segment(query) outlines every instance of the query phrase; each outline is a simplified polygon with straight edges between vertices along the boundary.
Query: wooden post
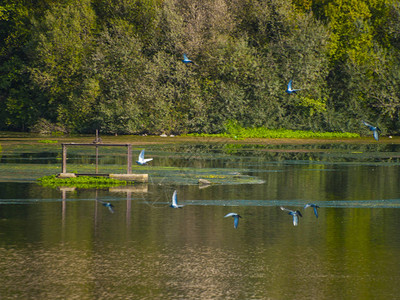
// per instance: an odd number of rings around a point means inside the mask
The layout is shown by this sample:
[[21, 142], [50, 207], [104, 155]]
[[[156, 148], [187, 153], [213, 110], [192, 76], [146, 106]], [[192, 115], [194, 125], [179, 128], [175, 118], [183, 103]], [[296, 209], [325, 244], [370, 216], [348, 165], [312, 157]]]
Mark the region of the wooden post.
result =
[[130, 143], [129, 145], [127, 145], [127, 174], [132, 174], [132, 147]]
[[67, 157], [67, 145], [63, 144], [62, 145], [62, 173], [66, 173]]
[[95, 173], [98, 174], [98, 146], [94, 147], [96, 148], [96, 168]]

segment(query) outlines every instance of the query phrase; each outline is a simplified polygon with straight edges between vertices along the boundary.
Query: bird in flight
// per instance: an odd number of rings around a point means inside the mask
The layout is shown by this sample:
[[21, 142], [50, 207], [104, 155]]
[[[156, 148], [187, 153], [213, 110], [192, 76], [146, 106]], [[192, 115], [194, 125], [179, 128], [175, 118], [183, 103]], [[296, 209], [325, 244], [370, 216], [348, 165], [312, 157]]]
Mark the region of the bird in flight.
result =
[[379, 134], [381, 131], [379, 127], [375, 126], [372, 125], [364, 121], [362, 121], [364, 125], [368, 127], [369, 129], [369, 130], [373, 131], [373, 136], [378, 142], [379, 138]]
[[145, 152], [144, 148], [140, 153], [138, 159], [139, 160], [135, 162], [139, 165], [146, 165], [148, 162], [153, 160], [153, 158], [146, 159], [144, 158]]
[[238, 226], [239, 222], [239, 218], [242, 218], [239, 214], [235, 213], [229, 213], [223, 217], [226, 217], [224, 218], [229, 217], [233, 217], [234, 219], [234, 228], [236, 229]]
[[172, 201], [170, 207], [175, 208], [181, 208], [185, 205], [178, 205], [177, 202], [177, 192], [176, 189], [173, 193], [172, 197]]
[[293, 89], [292, 86], [292, 80], [290, 80], [287, 86], [287, 88], [286, 92], [289, 94], [290, 94], [297, 93], [295, 92], [302, 90], [300, 89]]
[[293, 219], [293, 225], [296, 226], [298, 225], [299, 220], [298, 216], [302, 217], [302, 215], [299, 210], [294, 211], [292, 210], [287, 209], [281, 206], [280, 209], [284, 211], [287, 211], [289, 215], [292, 215]]
[[188, 59], [187, 55], [185, 54], [183, 54], [183, 58], [182, 62], [186, 64], [193, 63], [191, 64], [196, 65], [192, 60]]
[[100, 200], [95, 199], [99, 202], [105, 207], [107, 207], [111, 213], [114, 213], [114, 205], [109, 202], [105, 202]]
[[305, 209], [309, 207], [313, 207], [315, 216], [316, 216], [317, 219], [318, 217], [318, 210], [316, 210], [320, 207], [317, 205], [312, 203], [308, 203], [304, 206], [304, 210]]

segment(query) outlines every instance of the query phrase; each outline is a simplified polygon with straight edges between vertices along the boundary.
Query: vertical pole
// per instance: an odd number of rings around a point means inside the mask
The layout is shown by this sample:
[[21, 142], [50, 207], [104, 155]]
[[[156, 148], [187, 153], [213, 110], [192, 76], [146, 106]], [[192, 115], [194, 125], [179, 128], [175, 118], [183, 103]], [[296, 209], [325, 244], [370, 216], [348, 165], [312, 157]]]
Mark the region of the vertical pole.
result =
[[97, 145], [95, 146], [96, 152], [96, 169], [95, 173], [98, 174], [98, 146]]
[[127, 174], [131, 174], [132, 172], [132, 149], [131, 144], [128, 144], [127, 147], [128, 148], [127, 153]]
[[[96, 152], [96, 168], [95, 173], [98, 174], [98, 147], [97, 144], [95, 148]], [[99, 139], [99, 132], [97, 128], [96, 130], [96, 134], [95, 143], [99, 143], [100, 142]]]
[[66, 173], [67, 156], [67, 146], [64, 144], [62, 144], [62, 173]]

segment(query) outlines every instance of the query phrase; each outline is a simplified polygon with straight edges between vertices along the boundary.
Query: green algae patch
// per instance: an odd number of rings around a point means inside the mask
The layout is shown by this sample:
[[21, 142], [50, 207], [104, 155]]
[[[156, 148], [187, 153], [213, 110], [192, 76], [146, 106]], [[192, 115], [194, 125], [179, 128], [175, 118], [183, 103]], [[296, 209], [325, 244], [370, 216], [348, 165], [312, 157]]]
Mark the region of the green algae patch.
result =
[[87, 188], [85, 189], [94, 188], [98, 188], [96, 189], [127, 185], [133, 183], [131, 182], [105, 177], [80, 176], [76, 177], [68, 178], [59, 178], [55, 175], [50, 176], [45, 176], [38, 179], [39, 184], [43, 186], [55, 188], [60, 187], [66, 187]]

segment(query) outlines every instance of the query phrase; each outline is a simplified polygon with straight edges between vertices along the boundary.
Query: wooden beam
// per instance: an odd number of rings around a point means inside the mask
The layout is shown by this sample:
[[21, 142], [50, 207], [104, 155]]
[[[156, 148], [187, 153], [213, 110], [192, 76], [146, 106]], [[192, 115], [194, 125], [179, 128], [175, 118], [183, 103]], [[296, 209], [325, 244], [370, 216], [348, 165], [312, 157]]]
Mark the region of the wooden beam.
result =
[[66, 173], [67, 159], [67, 146], [66, 144], [62, 144], [62, 173]]
[[131, 174], [132, 172], [132, 145], [130, 144], [126, 147], [128, 148], [127, 151], [127, 174]]

